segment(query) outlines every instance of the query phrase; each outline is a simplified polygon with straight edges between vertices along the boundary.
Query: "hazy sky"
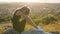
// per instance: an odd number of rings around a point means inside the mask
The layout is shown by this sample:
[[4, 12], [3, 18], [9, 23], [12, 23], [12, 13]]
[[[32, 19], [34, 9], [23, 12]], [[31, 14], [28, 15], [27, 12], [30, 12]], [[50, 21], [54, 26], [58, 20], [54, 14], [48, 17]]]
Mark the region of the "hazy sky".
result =
[[46, 3], [44, 2], [49, 3], [57, 3], [55, 2], [60, 3], [60, 0], [0, 0], [0, 2], [35, 2]]

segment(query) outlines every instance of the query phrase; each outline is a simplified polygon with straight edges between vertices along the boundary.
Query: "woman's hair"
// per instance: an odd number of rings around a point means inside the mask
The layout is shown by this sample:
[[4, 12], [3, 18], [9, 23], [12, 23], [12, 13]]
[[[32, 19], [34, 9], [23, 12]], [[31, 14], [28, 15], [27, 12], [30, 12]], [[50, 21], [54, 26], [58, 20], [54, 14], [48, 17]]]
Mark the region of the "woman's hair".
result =
[[21, 11], [23, 14], [28, 15], [29, 15], [30, 9], [26, 6], [24, 6], [24, 7], [16, 9], [16, 11]]

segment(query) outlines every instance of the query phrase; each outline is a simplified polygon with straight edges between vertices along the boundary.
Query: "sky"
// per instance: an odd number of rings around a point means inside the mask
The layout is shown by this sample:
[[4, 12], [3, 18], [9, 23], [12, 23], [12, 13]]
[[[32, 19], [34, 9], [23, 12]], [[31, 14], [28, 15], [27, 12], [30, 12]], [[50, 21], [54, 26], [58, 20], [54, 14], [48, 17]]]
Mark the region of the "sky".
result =
[[0, 0], [0, 2], [32, 2], [43, 3], [60, 3], [60, 0]]

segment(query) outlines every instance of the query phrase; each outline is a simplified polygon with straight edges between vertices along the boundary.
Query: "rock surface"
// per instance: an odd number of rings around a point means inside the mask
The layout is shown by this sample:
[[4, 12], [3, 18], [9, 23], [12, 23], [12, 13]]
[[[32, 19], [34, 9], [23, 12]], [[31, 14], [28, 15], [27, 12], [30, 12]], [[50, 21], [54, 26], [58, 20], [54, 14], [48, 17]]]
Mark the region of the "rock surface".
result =
[[13, 29], [9, 29], [5, 31], [1, 34], [19, 34], [19, 32], [18, 32]]
[[[35, 30], [30, 29], [30, 30], [22, 32], [21, 34], [52, 34], [53, 33], [45, 32], [44, 31], [37, 29], [33, 29]], [[4, 30], [3, 34], [20, 34], [20, 33], [16, 31], [13, 29], [9, 29], [5, 31]]]

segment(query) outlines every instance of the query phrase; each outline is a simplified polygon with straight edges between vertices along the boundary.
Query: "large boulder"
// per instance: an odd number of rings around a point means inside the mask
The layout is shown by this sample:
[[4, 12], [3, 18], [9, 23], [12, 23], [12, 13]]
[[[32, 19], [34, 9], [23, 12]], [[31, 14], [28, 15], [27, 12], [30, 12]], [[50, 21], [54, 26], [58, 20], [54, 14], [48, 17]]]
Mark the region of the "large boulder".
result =
[[35, 30], [30, 29], [27, 31], [23, 31], [25, 32], [20, 33], [13, 29], [9, 29], [5, 31], [4, 30], [3, 34], [51, 34], [53, 33], [45, 32], [44, 31], [37, 29], [33, 29]]

